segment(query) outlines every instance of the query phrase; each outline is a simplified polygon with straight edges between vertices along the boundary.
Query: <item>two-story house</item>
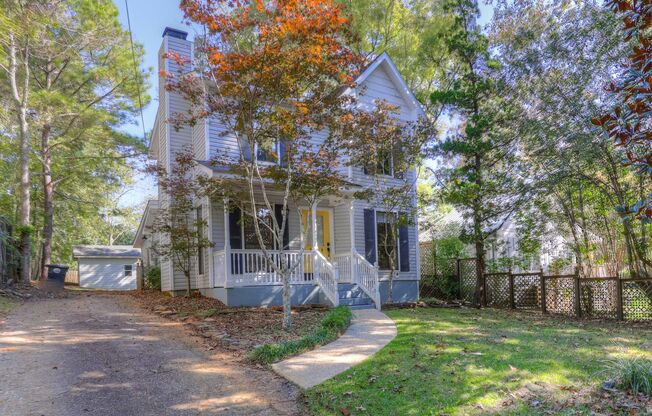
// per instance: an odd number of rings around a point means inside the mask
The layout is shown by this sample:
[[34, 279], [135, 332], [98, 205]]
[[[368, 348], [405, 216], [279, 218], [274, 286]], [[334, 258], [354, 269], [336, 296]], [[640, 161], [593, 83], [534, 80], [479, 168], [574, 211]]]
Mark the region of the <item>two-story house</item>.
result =
[[[386, 219], [383, 208], [353, 197], [354, 191], [371, 185], [371, 179], [362, 167], [344, 167], [347, 180], [355, 190], [336, 197], [324, 198], [312, 210], [300, 205], [289, 210], [288, 225], [284, 238], [284, 255], [303, 255], [304, 259], [291, 276], [292, 304], [324, 303], [379, 307], [388, 297], [388, 277], [387, 262], [379, 245], [387, 240], [378, 236], [386, 228], [381, 226]], [[267, 265], [252, 229], [251, 219], [243, 215], [226, 200], [206, 200], [197, 202], [195, 215], [205, 219], [208, 226], [205, 233], [215, 246], [199, 253], [192, 280], [193, 288], [208, 296], [216, 297], [229, 306], [253, 306], [280, 305], [282, 300], [281, 280]], [[201, 123], [176, 130], [165, 121], [176, 113], [187, 111], [188, 105], [178, 94], [165, 89], [165, 77], [159, 78], [159, 106], [152, 132], [149, 157], [157, 161], [169, 170], [175, 153], [187, 146], [192, 146], [198, 168], [203, 174], [222, 175], [220, 171], [213, 171], [207, 162], [216, 152], [238, 154], [238, 146], [235, 138], [224, 133], [224, 127], [218, 120], [208, 119]], [[371, 106], [378, 98], [400, 107], [400, 120], [413, 121], [425, 114], [388, 55], [383, 54], [373, 61], [356, 79], [357, 91], [342, 92], [354, 94], [363, 91], [359, 98], [362, 105]], [[409, 302], [418, 300], [419, 261], [417, 225], [401, 227], [396, 243], [399, 268], [393, 280], [393, 302]], [[187, 33], [166, 27], [159, 55], [159, 68], [173, 74], [177, 69], [174, 62], [163, 58], [164, 53], [175, 52], [191, 59], [193, 55], [193, 42], [187, 40]], [[159, 193], [159, 201], [148, 205], [137, 234], [135, 246], [142, 248], [144, 258], [150, 258], [151, 242], [157, 240], [148, 229], [156, 210], [165, 205], [166, 196]], [[184, 292], [186, 284], [182, 273], [174, 270], [170, 260], [160, 259], [162, 291]], [[300, 221], [311, 231], [303, 251], [300, 246]], [[282, 208], [280, 195], [274, 211], [265, 215], [279, 215]], [[390, 162], [386, 174], [391, 178], [393, 174]], [[414, 180], [417, 169], [406, 174]]]

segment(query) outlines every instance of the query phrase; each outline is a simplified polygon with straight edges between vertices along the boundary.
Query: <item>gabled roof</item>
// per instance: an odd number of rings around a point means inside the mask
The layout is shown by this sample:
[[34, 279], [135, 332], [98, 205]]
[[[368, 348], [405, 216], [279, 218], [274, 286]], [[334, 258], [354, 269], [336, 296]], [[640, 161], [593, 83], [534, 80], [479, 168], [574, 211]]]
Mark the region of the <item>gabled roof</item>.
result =
[[140, 248], [142, 247], [145, 235], [147, 231], [146, 228], [151, 225], [154, 218], [156, 217], [159, 206], [159, 200], [149, 200], [146, 206], [140, 221], [134, 240], [133, 247]]
[[122, 257], [127, 258], [141, 258], [141, 253], [140, 249], [125, 245], [104, 246], [98, 245], [82, 245], [73, 247], [73, 258], [118, 258]]
[[384, 68], [397, 89], [403, 98], [412, 108], [417, 110], [419, 116], [425, 116], [426, 114], [420, 102], [416, 98], [410, 89], [390, 57], [386, 52], [383, 52], [364, 69], [355, 81], [356, 85], [361, 85], [365, 80], [379, 68]]

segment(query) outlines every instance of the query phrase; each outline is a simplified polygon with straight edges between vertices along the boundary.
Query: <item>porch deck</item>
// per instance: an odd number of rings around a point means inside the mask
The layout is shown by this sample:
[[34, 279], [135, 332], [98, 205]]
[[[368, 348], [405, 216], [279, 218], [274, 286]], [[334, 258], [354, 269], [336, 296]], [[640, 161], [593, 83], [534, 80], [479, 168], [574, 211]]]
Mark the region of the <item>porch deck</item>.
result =
[[345, 253], [334, 255], [331, 262], [318, 250], [297, 250], [267, 251], [267, 255], [261, 250], [239, 249], [213, 251], [213, 287], [230, 288], [252, 286], [266, 286], [283, 285], [283, 279], [279, 272], [283, 263], [289, 266], [290, 272], [289, 281], [290, 285], [316, 285], [322, 290], [330, 302], [335, 306], [339, 305], [338, 283], [343, 282], [357, 284], [373, 301], [377, 309], [380, 309], [380, 299], [378, 269], [357, 252]]

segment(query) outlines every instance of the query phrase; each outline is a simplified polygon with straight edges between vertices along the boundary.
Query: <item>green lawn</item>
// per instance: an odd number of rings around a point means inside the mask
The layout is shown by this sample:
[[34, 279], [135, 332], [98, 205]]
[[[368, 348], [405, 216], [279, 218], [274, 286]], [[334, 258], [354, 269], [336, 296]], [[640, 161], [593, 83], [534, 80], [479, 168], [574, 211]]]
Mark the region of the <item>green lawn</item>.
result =
[[492, 310], [420, 308], [389, 311], [388, 315], [397, 323], [399, 336], [370, 360], [305, 393], [305, 403], [308, 413], [316, 415], [422, 415], [513, 414], [517, 415], [558, 414], [588, 414], [596, 400], [604, 405], [603, 394], [598, 390], [607, 376], [603, 372], [605, 359], [625, 355], [652, 359], [652, 326], [645, 329], [617, 323], [587, 323]]

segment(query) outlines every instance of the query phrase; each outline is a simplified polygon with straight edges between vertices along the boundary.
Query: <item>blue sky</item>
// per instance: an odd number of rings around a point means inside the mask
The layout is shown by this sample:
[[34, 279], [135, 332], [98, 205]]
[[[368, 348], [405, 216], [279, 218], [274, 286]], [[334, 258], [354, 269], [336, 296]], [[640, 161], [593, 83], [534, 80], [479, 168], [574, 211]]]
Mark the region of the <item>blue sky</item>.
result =
[[[149, 93], [152, 102], [144, 108], [145, 131], [149, 131], [153, 125], [158, 105], [157, 98], [157, 55], [161, 42], [161, 38], [164, 28], [168, 26], [181, 29], [190, 32], [190, 38], [194, 37], [191, 29], [182, 23], [183, 15], [179, 9], [179, 0], [128, 0], [133, 40], [145, 46], [145, 59], [144, 64], [145, 68], [152, 68], [152, 81]], [[138, 175], [135, 183], [122, 201], [126, 205], [133, 205], [138, 204], [156, 195], [156, 191], [153, 179]], [[484, 25], [489, 21], [493, 13], [492, 6], [486, 6], [482, 0], [480, 6], [482, 14], [479, 24]], [[125, 0], [113, 0], [119, 10], [121, 24], [127, 29], [127, 17], [125, 5]], [[135, 135], [142, 136], [142, 127], [139, 123], [124, 126], [124, 130]]]

